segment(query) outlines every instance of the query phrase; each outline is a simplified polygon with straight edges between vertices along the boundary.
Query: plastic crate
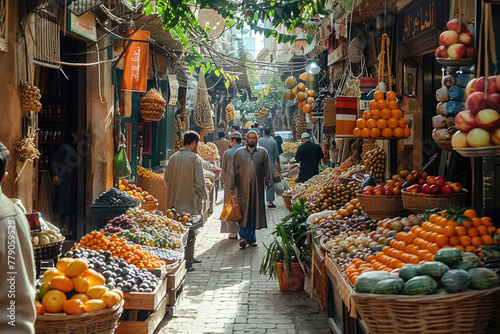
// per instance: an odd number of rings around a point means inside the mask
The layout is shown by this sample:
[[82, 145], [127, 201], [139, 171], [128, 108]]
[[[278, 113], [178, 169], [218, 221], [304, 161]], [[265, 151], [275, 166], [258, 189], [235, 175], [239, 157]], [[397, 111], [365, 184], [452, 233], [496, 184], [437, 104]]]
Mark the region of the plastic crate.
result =
[[98, 207], [91, 207], [90, 209], [92, 221], [89, 231], [84, 232], [88, 233], [92, 231], [101, 229], [112, 219], [125, 213], [130, 207], [128, 206], [100, 206]]

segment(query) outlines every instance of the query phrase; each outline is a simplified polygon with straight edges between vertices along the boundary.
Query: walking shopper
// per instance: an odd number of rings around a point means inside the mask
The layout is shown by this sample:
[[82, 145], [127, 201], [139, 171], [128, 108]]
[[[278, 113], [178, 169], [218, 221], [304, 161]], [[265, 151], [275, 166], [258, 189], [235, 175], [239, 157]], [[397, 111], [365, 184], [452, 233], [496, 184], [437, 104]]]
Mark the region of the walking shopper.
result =
[[7, 176], [6, 170], [9, 154], [8, 150], [0, 141], [0, 249], [1, 281], [0, 288], [1, 295], [0, 302], [0, 333], [35, 333], [34, 324], [36, 319], [35, 302], [35, 268], [29, 223], [21, 210], [2, 192], [1, 185]]
[[321, 160], [324, 156], [321, 147], [317, 144], [311, 142], [309, 133], [304, 132], [301, 137], [302, 144], [298, 147], [295, 158], [296, 162], [300, 163], [300, 169], [298, 177], [298, 182], [304, 182], [314, 176], [318, 174], [318, 167]]
[[225, 138], [225, 133], [223, 132], [219, 132], [219, 140], [216, 141], [215, 144], [217, 146], [220, 158], [224, 153], [224, 152], [230, 148], [230, 141]]
[[271, 184], [272, 184], [266, 192], [266, 198], [268, 203], [268, 208], [276, 208], [276, 205], [273, 203], [275, 199], [274, 185], [273, 176], [273, 165], [276, 165], [280, 174], [281, 174], [281, 169], [279, 161], [279, 151], [277, 143], [273, 138], [269, 137], [271, 131], [269, 127], [265, 127], [262, 131], [262, 137], [258, 141], [258, 145], [263, 148], [267, 151], [269, 157], [270, 165]]
[[[234, 132], [229, 135], [231, 148], [229, 150], [225, 151], [221, 159], [221, 178], [224, 184], [229, 185], [229, 172], [233, 167], [233, 160], [235, 152], [240, 148], [244, 146], [241, 145], [242, 139], [242, 135], [238, 132]], [[221, 228], [220, 233], [229, 233], [228, 239], [237, 239], [239, 228], [237, 222], [221, 221]], [[226, 203], [228, 199], [230, 190], [227, 185], [224, 189], [224, 203]]]
[[264, 194], [265, 190], [271, 186], [270, 164], [268, 155], [266, 150], [257, 145], [258, 139], [257, 131], [249, 131], [246, 136], [247, 143], [245, 147], [240, 148], [235, 152], [233, 162], [233, 167], [230, 172], [229, 179], [229, 186], [232, 193], [237, 195], [236, 198], [241, 210], [242, 215], [242, 219], [239, 223], [241, 240], [239, 244], [242, 249], [248, 246], [257, 247], [255, 229], [267, 228], [266, 212]]
[[174, 207], [176, 211], [180, 213], [185, 212], [195, 216], [201, 214], [201, 201], [208, 199], [202, 165], [197, 154], [197, 150], [200, 136], [195, 131], [187, 131], [184, 136], [183, 147], [170, 158], [167, 165], [164, 178], [167, 185], [167, 208]]

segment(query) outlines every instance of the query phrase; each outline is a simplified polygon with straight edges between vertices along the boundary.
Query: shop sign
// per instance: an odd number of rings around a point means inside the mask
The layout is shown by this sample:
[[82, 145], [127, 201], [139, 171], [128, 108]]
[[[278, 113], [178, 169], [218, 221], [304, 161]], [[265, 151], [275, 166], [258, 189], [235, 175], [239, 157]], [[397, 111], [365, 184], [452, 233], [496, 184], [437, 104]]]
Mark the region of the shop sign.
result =
[[41, 232], [40, 218], [40, 214], [38, 213], [35, 213], [31, 214], [27, 214], [26, 217], [30, 227], [30, 230], [34, 232]]
[[134, 41], [129, 43], [124, 56], [124, 65], [122, 81], [122, 90], [145, 92], [147, 91], [147, 78], [148, 70], [149, 48], [149, 31], [140, 30], [134, 32], [130, 35], [130, 39], [137, 40], [141, 40], [145, 42]]
[[170, 75], [168, 76], [169, 82], [170, 94], [169, 105], [177, 105], [178, 95], [179, 84], [177, 80], [176, 75]]
[[443, 19], [438, 19], [437, 12], [439, 9], [437, 4], [437, 0], [421, 0], [419, 1], [415, 1], [406, 8], [406, 6], [398, 15], [398, 38], [400, 42], [402, 42], [428, 31], [438, 28], [437, 21], [445, 20], [447, 15], [440, 15]]
[[189, 111], [193, 111], [195, 106], [197, 89], [197, 83], [196, 83], [194, 78], [190, 77], [189, 76], [187, 82], [186, 103], [186, 110]]
[[97, 41], [96, 26], [96, 22], [94, 14], [90, 13], [85, 14], [80, 16], [77, 16], [68, 10], [68, 25], [67, 29], [72, 32], [88, 39], [92, 41]]

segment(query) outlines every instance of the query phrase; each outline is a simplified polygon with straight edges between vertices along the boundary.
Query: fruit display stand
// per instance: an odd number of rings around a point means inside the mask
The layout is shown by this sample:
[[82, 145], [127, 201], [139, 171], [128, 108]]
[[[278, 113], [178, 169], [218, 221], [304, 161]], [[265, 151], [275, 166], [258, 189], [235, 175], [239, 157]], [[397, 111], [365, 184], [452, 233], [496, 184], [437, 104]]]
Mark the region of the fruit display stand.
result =
[[428, 209], [431, 209], [437, 207], [447, 207], [451, 205], [460, 206], [464, 206], [466, 201], [467, 191], [468, 190], [464, 189], [460, 192], [451, 194], [439, 194], [435, 195], [420, 193], [414, 193], [403, 191], [401, 193], [404, 208], [411, 211], [415, 213], [420, 213]]
[[311, 284], [313, 289], [316, 291], [316, 297], [320, 306], [321, 310], [326, 311], [327, 309], [327, 302], [326, 279], [325, 254], [321, 248], [316, 244], [314, 244], [313, 249], [313, 263]]
[[102, 228], [112, 219], [123, 214], [129, 210], [131, 206], [91, 206], [90, 210], [92, 218], [88, 231], [85, 231], [86, 234], [92, 231], [98, 230]]
[[41, 270], [42, 261], [58, 259], [60, 257], [63, 243], [64, 243], [64, 239], [52, 243], [40, 245], [33, 245], [34, 256], [36, 268], [36, 274], [37, 278], [40, 274]]
[[163, 179], [152, 179], [138, 176], [137, 181], [137, 185], [141, 188], [146, 191], [153, 196], [158, 200], [158, 210], [163, 211], [161, 212], [166, 212], [167, 208], [167, 186]]
[[169, 293], [169, 299], [167, 305], [167, 313], [171, 316], [175, 316], [178, 310], [183, 299], [183, 293], [186, 271], [186, 261], [184, 260], [168, 274], [166, 278], [167, 280], [167, 286]]

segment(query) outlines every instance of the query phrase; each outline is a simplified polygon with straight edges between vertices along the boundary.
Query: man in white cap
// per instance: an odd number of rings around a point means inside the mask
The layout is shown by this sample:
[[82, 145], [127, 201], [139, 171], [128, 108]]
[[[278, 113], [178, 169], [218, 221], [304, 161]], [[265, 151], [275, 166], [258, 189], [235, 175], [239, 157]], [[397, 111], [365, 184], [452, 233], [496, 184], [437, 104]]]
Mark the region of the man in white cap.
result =
[[323, 157], [323, 152], [320, 146], [310, 141], [310, 133], [304, 132], [301, 136], [301, 140], [302, 144], [298, 148], [296, 154], [295, 159], [300, 165], [300, 169], [298, 177], [298, 182], [304, 182], [314, 176], [318, 174], [318, 169], [319, 163]]
[[[233, 167], [233, 160], [234, 154], [237, 149], [241, 148], [242, 136], [240, 132], [233, 132], [229, 134], [230, 144], [230, 149], [225, 151], [221, 158], [221, 178], [223, 182], [226, 186], [224, 188], [224, 203], [227, 202], [230, 190], [229, 189], [229, 172]], [[235, 222], [221, 221], [221, 228], [220, 233], [229, 233], [228, 239], [237, 239], [237, 237], [239, 230], [238, 224]]]

